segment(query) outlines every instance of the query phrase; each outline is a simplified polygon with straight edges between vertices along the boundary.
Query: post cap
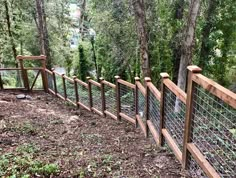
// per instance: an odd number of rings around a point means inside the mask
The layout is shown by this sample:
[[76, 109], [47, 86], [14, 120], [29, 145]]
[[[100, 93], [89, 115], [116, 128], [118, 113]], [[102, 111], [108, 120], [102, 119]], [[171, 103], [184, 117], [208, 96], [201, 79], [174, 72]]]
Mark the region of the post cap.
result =
[[51, 68], [51, 71], [54, 71], [55, 69], [56, 68]]
[[135, 77], [135, 81], [140, 81], [140, 78], [139, 77]]
[[74, 80], [77, 79], [77, 76], [72, 76], [72, 77]]
[[86, 79], [89, 80], [92, 78], [88, 76], [87, 75]]
[[160, 76], [163, 78], [169, 78], [169, 74], [167, 73], [160, 73]]
[[99, 80], [104, 80], [104, 78], [102, 77], [100, 77]]
[[201, 68], [195, 65], [191, 65], [187, 67], [188, 70], [194, 73], [199, 73], [203, 70]]
[[146, 77], [144, 78], [145, 82], [151, 82], [151, 78], [150, 77]]
[[115, 75], [115, 79], [120, 79], [120, 76], [117, 75], [116, 77]]

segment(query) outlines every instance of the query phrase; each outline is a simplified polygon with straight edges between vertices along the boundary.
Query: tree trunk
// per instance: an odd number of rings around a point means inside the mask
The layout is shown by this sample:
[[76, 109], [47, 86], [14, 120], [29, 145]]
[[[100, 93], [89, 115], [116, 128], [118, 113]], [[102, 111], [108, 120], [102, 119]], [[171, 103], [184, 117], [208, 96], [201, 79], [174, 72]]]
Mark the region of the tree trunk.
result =
[[146, 77], [150, 77], [150, 65], [148, 51], [148, 43], [147, 32], [146, 28], [147, 28], [146, 24], [145, 13], [145, 7], [144, 0], [132, 0], [132, 4], [134, 9], [134, 12], [136, 20], [137, 26], [137, 30], [139, 38], [140, 50], [140, 54], [142, 62], [142, 68], [143, 76]]
[[215, 25], [213, 21], [215, 17], [216, 13], [216, 11], [218, 4], [218, 0], [210, 0], [209, 3], [208, 9], [206, 17], [206, 22], [204, 26], [203, 25], [202, 34], [202, 41], [200, 55], [199, 64], [198, 64], [204, 71], [204, 69], [207, 65], [209, 61], [209, 53], [210, 55], [211, 48], [208, 43], [210, 39], [209, 38], [213, 28]]
[[80, 30], [81, 38], [83, 41], [84, 37], [84, 25], [83, 27], [85, 18], [86, 4], [86, 0], [83, 0], [81, 8], [81, 12], [80, 23], [79, 22]]
[[182, 53], [181, 57], [179, 70], [178, 77], [178, 87], [185, 91], [186, 89], [187, 70], [187, 66], [191, 64], [192, 60], [192, 56], [194, 44], [194, 41], [196, 22], [200, 7], [200, 0], [191, 0], [191, 2], [189, 8], [189, 12], [187, 24], [183, 42], [182, 47]]

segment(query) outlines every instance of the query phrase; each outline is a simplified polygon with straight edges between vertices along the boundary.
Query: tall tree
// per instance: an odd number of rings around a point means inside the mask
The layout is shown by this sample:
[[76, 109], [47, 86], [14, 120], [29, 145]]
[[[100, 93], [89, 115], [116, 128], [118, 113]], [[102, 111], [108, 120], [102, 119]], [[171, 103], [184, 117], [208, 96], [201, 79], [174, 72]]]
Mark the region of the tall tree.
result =
[[140, 54], [142, 62], [142, 68], [143, 76], [146, 77], [150, 76], [151, 72], [150, 70], [150, 66], [148, 50], [148, 42], [146, 20], [145, 9], [145, 5], [144, 0], [132, 0], [132, 3], [136, 20], [138, 36], [139, 38], [140, 50]]
[[181, 89], [185, 91], [186, 87], [187, 70], [187, 66], [191, 64], [192, 60], [192, 58], [194, 43], [195, 30], [197, 18], [200, 8], [200, 0], [191, 0], [191, 2], [189, 6], [189, 12], [187, 21], [187, 25], [184, 34], [183, 38], [184, 37], [182, 45], [182, 48], [181, 53], [182, 51], [181, 57], [179, 70], [178, 77], [178, 85]]

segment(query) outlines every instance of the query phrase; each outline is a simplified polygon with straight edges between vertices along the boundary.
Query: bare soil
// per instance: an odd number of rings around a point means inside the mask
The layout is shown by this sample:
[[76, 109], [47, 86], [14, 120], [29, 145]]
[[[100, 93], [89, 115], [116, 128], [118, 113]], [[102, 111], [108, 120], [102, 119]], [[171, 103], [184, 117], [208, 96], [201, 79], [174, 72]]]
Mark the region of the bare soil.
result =
[[75, 107], [68, 104], [53, 96], [43, 93], [38, 92], [29, 94], [33, 100], [22, 100], [16, 99], [16, 95], [20, 92], [6, 92], [0, 91], [0, 155], [13, 151], [20, 145], [25, 144], [32, 144], [36, 146], [38, 150], [34, 159], [49, 163], [54, 163], [59, 165], [60, 171], [57, 175], [52, 175], [49, 177], [117, 177], [121, 178], [132, 177], [174, 177], [183, 177], [180, 165], [172, 153], [163, 148], [158, 148], [151, 138], [145, 139], [139, 128], [136, 129], [133, 125], [124, 121], [118, 122], [108, 117], [106, 118], [101, 117], [94, 113], [81, 109], [80, 111]]

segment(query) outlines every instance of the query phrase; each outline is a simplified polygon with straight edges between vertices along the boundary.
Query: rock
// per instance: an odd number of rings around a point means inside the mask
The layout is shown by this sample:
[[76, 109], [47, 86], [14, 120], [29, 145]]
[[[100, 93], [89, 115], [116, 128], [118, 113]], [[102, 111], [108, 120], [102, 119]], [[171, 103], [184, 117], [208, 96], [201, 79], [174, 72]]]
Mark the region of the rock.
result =
[[20, 94], [15, 97], [18, 99], [25, 99], [26, 97], [26, 95], [24, 94]]
[[6, 128], [6, 122], [4, 120], [0, 120], [0, 130]]
[[71, 116], [66, 122], [68, 123], [75, 122], [80, 119], [79, 118], [79, 117], [75, 115], [73, 116]]
[[29, 100], [32, 100], [33, 98], [31, 96], [27, 95], [24, 97]]

